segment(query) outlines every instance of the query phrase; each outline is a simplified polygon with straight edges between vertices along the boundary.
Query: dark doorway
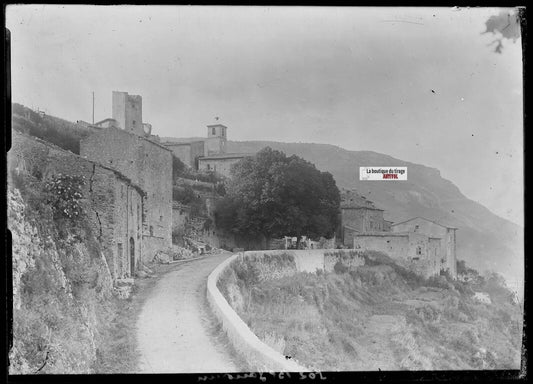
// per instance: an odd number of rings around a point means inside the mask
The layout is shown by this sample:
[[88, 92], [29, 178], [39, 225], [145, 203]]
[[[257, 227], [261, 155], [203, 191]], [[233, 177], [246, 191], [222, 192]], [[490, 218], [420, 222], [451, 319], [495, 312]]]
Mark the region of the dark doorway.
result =
[[135, 243], [133, 237], [130, 237], [130, 269], [131, 277], [135, 276], [134, 275], [135, 269]]

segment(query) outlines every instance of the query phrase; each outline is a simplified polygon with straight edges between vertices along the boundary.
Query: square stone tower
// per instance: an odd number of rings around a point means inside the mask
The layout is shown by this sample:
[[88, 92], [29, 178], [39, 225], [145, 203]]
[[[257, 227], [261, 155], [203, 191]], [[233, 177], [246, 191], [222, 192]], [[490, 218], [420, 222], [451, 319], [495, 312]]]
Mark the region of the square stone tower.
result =
[[209, 156], [209, 155], [226, 153], [227, 127], [221, 124], [216, 124], [212, 125], [207, 125], [207, 139], [205, 142], [204, 152], [205, 156]]
[[138, 95], [130, 95], [126, 92], [114, 91], [112, 93], [112, 117], [117, 121], [120, 128], [125, 130], [130, 133], [133, 133], [140, 136], [144, 136], [145, 132], [144, 131], [142, 119], [142, 97]]

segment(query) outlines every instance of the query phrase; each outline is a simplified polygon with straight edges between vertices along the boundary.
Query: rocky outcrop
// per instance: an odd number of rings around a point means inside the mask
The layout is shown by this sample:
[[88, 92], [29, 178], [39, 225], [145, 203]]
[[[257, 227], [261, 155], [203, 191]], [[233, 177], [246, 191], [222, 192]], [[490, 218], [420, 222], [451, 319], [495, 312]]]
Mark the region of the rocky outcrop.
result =
[[24, 217], [24, 212], [25, 206], [19, 191], [16, 188], [13, 192], [10, 188], [8, 192], [8, 214], [9, 226], [12, 238], [12, 251], [13, 257], [12, 262], [13, 284], [13, 307], [20, 310], [21, 302], [20, 290], [21, 286], [21, 277], [29, 268], [33, 268], [35, 264], [35, 255], [38, 254], [40, 247], [40, 240], [37, 233], [37, 229], [29, 224]]
[[108, 302], [113, 290], [111, 275], [96, 241], [83, 223], [60, 225], [41, 212], [35, 213], [37, 209], [46, 209], [45, 202], [27, 204], [18, 189], [11, 187], [8, 191], [8, 225], [12, 238], [13, 304], [13, 345], [9, 354], [10, 374], [29, 374], [44, 373], [71, 374], [91, 373], [96, 360], [99, 332], [99, 314]]

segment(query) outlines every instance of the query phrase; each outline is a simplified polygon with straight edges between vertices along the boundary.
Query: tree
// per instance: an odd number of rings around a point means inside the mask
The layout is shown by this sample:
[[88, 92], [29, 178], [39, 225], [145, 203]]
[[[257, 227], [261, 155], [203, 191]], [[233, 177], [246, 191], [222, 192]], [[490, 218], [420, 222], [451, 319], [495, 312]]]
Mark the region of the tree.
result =
[[314, 238], [333, 235], [336, 226], [340, 202], [340, 194], [331, 173], [318, 171], [313, 164], [295, 155], [287, 157], [283, 152], [266, 147], [254, 156], [245, 158], [233, 166], [231, 180], [228, 184], [226, 197], [217, 204], [217, 226], [246, 237], [264, 236], [268, 239], [283, 236], [295, 236], [299, 238], [304, 235]]
[[186, 166], [179, 158], [174, 155], [172, 155], [172, 172], [173, 182], [175, 182], [179, 176], [183, 174], [185, 170]]

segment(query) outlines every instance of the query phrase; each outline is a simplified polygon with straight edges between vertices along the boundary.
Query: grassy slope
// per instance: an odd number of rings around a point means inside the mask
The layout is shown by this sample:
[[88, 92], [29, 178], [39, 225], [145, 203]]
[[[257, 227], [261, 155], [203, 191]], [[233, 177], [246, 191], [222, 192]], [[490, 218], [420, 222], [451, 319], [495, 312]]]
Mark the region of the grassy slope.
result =
[[510, 303], [504, 295], [492, 295], [493, 305], [476, 303], [471, 297], [471, 290], [459, 283], [455, 287], [444, 278], [427, 281], [418, 279], [387, 262], [340, 273], [314, 274], [303, 273], [259, 283], [239, 284], [242, 300], [231, 298], [230, 303], [242, 301], [246, 305], [234, 306], [241, 317], [261, 339], [279, 351], [312, 368], [323, 370], [408, 370], [503, 369], [518, 369], [520, 364], [521, 326], [521, 312], [519, 307]]

